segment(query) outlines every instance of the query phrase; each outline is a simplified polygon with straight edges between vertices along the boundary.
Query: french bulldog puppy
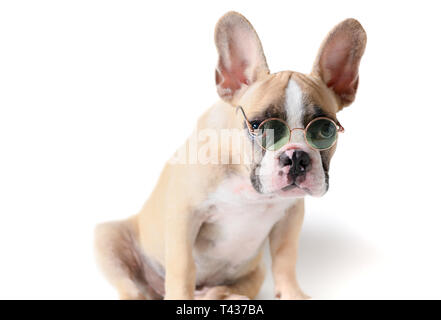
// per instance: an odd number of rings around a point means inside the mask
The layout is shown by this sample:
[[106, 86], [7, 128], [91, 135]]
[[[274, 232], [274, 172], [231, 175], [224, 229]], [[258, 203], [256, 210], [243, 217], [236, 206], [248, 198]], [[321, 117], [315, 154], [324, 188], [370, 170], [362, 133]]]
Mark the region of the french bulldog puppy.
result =
[[[216, 72], [216, 85], [221, 100], [215, 104], [199, 119], [195, 133], [164, 168], [156, 187], [141, 211], [126, 220], [101, 224], [96, 227], [95, 242], [97, 261], [105, 275], [123, 299], [253, 299], [259, 292], [265, 273], [262, 263], [262, 248], [265, 240], [269, 238], [276, 297], [282, 299], [308, 299], [299, 286], [295, 272], [299, 235], [304, 215], [304, 199], [306, 195], [321, 197], [328, 189], [330, 160], [336, 148], [337, 133], [343, 130], [336, 118], [336, 113], [353, 102], [359, 82], [358, 67], [366, 45], [366, 34], [359, 22], [353, 19], [345, 20], [332, 29], [322, 44], [310, 74], [287, 71], [270, 74], [259, 37], [250, 23], [239, 13], [229, 12], [220, 19], [215, 30], [215, 41], [219, 56]], [[235, 132], [225, 142], [225, 132]]]

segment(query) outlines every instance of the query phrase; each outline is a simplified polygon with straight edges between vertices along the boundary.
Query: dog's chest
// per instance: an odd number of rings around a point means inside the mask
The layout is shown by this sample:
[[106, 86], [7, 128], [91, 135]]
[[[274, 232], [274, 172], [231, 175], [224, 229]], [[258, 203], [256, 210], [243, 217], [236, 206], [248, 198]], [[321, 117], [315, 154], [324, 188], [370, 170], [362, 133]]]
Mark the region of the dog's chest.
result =
[[201, 207], [201, 211], [205, 218], [195, 242], [194, 253], [197, 270], [197, 283], [214, 284], [237, 277], [246, 267], [248, 262], [255, 258], [274, 224], [282, 218], [287, 208], [293, 205], [296, 200], [262, 199], [260, 195], [246, 187], [247, 185], [238, 180], [224, 182], [218, 188]]

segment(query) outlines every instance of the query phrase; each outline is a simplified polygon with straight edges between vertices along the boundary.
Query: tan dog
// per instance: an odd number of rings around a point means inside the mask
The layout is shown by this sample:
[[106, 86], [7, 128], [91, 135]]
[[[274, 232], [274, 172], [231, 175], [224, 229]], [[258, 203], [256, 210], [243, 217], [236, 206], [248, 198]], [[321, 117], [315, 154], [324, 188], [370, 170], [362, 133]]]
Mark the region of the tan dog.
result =
[[[216, 71], [216, 82], [221, 101], [212, 106], [198, 121], [196, 134], [201, 132], [213, 141], [208, 145], [200, 146], [201, 134], [196, 147], [197, 154], [208, 157], [208, 161], [194, 161], [194, 147], [189, 140], [179, 151], [173, 162], [166, 164], [155, 189], [146, 204], [138, 214], [124, 221], [101, 224], [96, 228], [96, 249], [98, 262], [107, 278], [117, 289], [122, 299], [146, 298], [151, 299], [223, 299], [254, 298], [260, 289], [265, 274], [261, 260], [264, 241], [269, 237], [276, 296], [282, 299], [307, 299], [297, 283], [295, 268], [299, 235], [304, 215], [304, 195], [321, 196], [328, 190], [328, 172], [330, 160], [335, 150], [335, 143], [325, 150], [313, 148], [303, 131], [314, 119], [324, 117], [338, 124], [336, 113], [354, 100], [358, 84], [358, 67], [365, 48], [367, 34], [355, 19], [347, 19], [336, 26], [323, 42], [310, 75], [287, 71], [270, 74], [259, 38], [250, 23], [238, 13], [229, 12], [220, 19], [216, 27], [215, 38], [220, 60]], [[254, 131], [262, 127], [262, 121], [270, 118], [280, 119], [292, 129], [289, 141], [285, 141], [278, 150], [262, 149], [262, 139]], [[225, 130], [238, 132], [239, 143], [225, 143], [221, 138]], [[236, 111], [238, 106], [243, 107], [244, 113]], [[320, 128], [324, 133], [328, 134], [329, 129]]]

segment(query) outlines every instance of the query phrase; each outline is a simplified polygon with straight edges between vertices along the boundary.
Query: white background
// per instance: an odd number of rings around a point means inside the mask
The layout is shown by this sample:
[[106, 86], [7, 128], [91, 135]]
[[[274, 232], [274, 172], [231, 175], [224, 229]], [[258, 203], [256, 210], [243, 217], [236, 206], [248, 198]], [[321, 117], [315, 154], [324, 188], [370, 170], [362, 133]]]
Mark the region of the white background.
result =
[[[441, 276], [441, 212], [439, 204], [440, 92], [441, 51], [440, 46], [441, 21], [436, 2], [372, 1], [360, 3], [353, 1], [225, 1], [105, 1], [3, 1], [0, 5], [0, 298], [118, 298], [96, 268], [93, 255], [93, 228], [97, 222], [128, 217], [139, 210], [153, 188], [163, 164], [191, 131], [199, 115], [218, 99], [214, 84], [214, 69], [217, 59], [213, 39], [214, 24], [228, 10], [240, 11], [251, 21], [259, 34], [272, 72], [289, 69], [309, 73], [321, 40], [335, 24], [347, 17], [358, 18], [368, 33], [367, 50], [361, 63], [359, 92], [355, 103], [337, 116], [346, 129], [331, 164], [330, 191], [323, 199], [307, 199], [305, 221], [301, 239], [298, 269], [300, 283], [306, 293], [317, 299], [362, 298], [440, 298]], [[272, 298], [271, 277], [268, 272], [261, 298]]]

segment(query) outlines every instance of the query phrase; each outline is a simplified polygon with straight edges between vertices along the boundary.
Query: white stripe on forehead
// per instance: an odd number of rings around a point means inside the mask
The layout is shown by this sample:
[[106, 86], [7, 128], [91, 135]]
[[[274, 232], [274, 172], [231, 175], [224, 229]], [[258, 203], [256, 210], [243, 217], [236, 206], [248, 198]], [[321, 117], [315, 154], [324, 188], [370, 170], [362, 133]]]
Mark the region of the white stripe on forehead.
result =
[[304, 111], [303, 100], [303, 94], [301, 89], [297, 83], [292, 79], [290, 79], [286, 88], [285, 102], [285, 106], [287, 117], [287, 122], [291, 128], [303, 128], [303, 115]]

